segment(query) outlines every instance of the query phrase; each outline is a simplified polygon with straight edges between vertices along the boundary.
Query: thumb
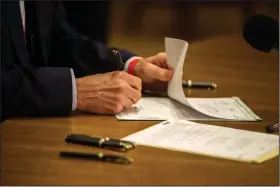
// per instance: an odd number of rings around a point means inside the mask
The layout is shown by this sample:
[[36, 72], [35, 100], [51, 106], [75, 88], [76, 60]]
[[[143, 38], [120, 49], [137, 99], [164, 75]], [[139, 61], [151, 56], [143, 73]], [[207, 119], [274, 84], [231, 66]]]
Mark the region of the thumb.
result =
[[165, 69], [157, 66], [153, 64], [151, 64], [149, 75], [150, 76], [154, 78], [155, 79], [157, 79], [163, 81], [168, 81], [172, 78], [173, 74], [173, 70]]

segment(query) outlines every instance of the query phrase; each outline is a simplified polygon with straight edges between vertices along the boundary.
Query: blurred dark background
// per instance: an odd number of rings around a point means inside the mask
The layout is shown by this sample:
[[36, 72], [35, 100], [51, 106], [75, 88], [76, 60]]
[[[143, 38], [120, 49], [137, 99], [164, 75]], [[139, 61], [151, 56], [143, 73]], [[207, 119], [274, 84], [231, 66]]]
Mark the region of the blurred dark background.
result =
[[261, 13], [272, 17], [278, 19], [279, 15], [279, 0], [249, 1], [229, 1], [225, 2], [219, 1], [205, 2], [201, 1], [197, 2], [193, 1], [148, 1], [126, 0], [120, 0], [116, 1], [64, 1], [67, 12], [67, 17], [71, 24], [78, 30], [91, 38], [105, 43], [110, 42], [113, 38], [121, 35], [128, 36], [163, 37], [167, 36], [172, 37], [179, 37], [188, 41], [198, 40], [215, 35], [241, 32], [245, 21], [252, 15], [256, 13]]

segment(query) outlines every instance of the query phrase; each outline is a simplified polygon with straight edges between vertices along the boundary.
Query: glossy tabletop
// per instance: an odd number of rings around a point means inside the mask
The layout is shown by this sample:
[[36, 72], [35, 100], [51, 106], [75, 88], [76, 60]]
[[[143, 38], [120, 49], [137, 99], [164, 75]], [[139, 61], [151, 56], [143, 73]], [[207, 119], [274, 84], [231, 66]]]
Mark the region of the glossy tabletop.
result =
[[[279, 157], [274, 158], [262, 164], [251, 164], [214, 158], [187, 153], [178, 152], [140, 146], [126, 154], [134, 158], [133, 165], [123, 165], [74, 159], [64, 159], [59, 157], [59, 151], [65, 150], [95, 152], [103, 151], [110, 152], [95, 148], [65, 144], [64, 139], [67, 133], [83, 133], [96, 136], [121, 138], [157, 123], [156, 121], [119, 121], [113, 116], [102, 116], [83, 114], [74, 114], [70, 117], [60, 118], [10, 119], [1, 124], [1, 185], [8, 185], [275, 185], [279, 184]], [[269, 123], [277, 122], [279, 116], [278, 83], [278, 52], [272, 52], [268, 54], [256, 51], [246, 44], [241, 35], [224, 35], [190, 43], [185, 62], [183, 78], [201, 81], [212, 81], [218, 83], [218, 88], [214, 90], [205, 90], [185, 89], [185, 96], [190, 97], [225, 97], [238, 96], [258, 115], [262, 118], [263, 122], [209, 122], [209, 124], [224, 126], [260, 132], [265, 132], [265, 126]], [[138, 48], [144, 47], [143, 53], [153, 52], [164, 49], [164, 40], [160, 41], [147, 40], [146, 42], [139, 42]], [[129, 46], [134, 44], [132, 39], [124, 45]], [[149, 49], [144, 48], [149, 44]]]

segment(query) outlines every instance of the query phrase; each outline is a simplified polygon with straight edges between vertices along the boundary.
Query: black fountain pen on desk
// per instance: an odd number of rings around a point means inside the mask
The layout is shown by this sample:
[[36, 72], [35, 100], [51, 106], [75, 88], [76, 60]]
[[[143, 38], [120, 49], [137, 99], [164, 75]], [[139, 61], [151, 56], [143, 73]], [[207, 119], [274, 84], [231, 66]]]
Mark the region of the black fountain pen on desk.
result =
[[199, 82], [188, 80], [189, 81], [183, 80], [182, 82], [182, 86], [185, 88], [202, 88], [211, 89], [215, 89], [217, 88], [217, 84], [216, 83], [208, 82]]
[[115, 155], [110, 154], [96, 153], [90, 153], [72, 152], [62, 151], [61, 153], [60, 151], [60, 156], [63, 157], [70, 158], [74, 158], [90, 160], [94, 160], [98, 161], [109, 162], [121, 164], [130, 164], [134, 161], [133, 160], [131, 157]]
[[137, 145], [132, 142], [121, 140], [109, 138], [108, 137], [104, 138], [97, 137], [81, 134], [70, 134], [66, 136], [65, 140], [67, 143], [78, 144], [83, 145], [96, 147], [108, 149], [112, 150], [125, 152], [136, 147], [136, 146]]

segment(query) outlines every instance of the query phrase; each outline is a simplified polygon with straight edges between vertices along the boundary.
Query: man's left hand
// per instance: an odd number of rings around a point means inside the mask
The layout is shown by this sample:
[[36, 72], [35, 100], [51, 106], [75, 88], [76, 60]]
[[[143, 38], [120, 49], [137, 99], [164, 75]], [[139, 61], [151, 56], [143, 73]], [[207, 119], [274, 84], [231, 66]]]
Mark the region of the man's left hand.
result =
[[133, 70], [133, 74], [141, 79], [143, 84], [143, 89], [147, 89], [153, 91], [166, 91], [167, 89], [167, 85], [168, 81], [172, 78], [173, 72], [173, 71], [169, 66], [168, 68], [167, 62], [166, 53], [158, 53], [158, 54], [147, 58], [143, 58], [141, 61], [136, 64]]

